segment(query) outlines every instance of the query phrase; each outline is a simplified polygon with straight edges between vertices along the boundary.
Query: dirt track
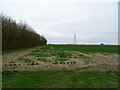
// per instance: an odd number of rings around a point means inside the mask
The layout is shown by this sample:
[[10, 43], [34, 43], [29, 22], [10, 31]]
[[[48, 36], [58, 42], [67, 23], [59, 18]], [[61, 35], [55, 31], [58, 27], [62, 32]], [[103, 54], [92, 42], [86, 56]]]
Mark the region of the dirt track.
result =
[[[84, 64], [83, 59], [80, 59], [82, 58], [72, 59], [70, 60], [74, 60], [78, 63], [74, 65], [58, 64], [52, 64], [48, 62], [40, 62], [39, 65], [27, 65], [23, 63], [24, 64], [18, 65], [12, 65], [14, 66], [7, 65], [7, 66], [4, 64], [9, 64], [11, 62], [20, 63], [16, 61], [17, 58], [23, 56], [28, 53], [32, 50], [34, 49], [30, 49], [28, 50], [19, 51], [5, 54], [2, 57], [2, 69], [5, 70], [15, 71], [16, 70], [20, 71], [27, 70], [35, 71], [38, 70], [71, 70], [79, 72], [82, 71], [98, 70], [100, 71], [111, 70], [119, 71], [118, 70], [118, 54], [114, 54], [104, 55], [99, 53], [93, 54], [95, 55], [91, 54], [85, 54], [85, 55], [90, 57], [92, 59], [90, 59], [92, 63], [85, 63]], [[84, 59], [84, 60], [86, 60], [88, 59]]]

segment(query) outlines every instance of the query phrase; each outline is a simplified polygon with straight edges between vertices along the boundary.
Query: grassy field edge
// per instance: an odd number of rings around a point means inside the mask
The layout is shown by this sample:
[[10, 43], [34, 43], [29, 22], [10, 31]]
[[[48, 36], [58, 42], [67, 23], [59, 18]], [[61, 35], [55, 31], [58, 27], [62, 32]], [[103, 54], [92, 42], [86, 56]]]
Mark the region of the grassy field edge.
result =
[[120, 72], [118, 71], [93, 71], [77, 72], [69, 71], [63, 70], [65, 71], [59, 70], [52, 70], [48, 71], [15, 71], [17, 72], [9, 71], [3, 71], [3, 84], [2, 82], [3, 88], [118, 88], [118, 79], [120, 75]]

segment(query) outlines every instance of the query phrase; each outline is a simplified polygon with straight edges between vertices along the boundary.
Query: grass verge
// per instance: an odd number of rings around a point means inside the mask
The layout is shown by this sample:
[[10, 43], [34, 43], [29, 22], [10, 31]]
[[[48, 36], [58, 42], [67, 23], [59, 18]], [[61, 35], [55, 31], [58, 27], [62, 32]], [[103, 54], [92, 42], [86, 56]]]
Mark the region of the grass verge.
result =
[[[33, 46], [35, 47], [30, 47], [24, 48], [14, 49], [2, 51], [2, 54], [5, 54], [14, 52], [21, 51], [29, 49], [32, 49], [40, 47], [40, 46]], [[42, 47], [43, 46], [41, 46], [41, 47]]]
[[118, 86], [118, 76], [120, 76], [120, 72], [116, 71], [92, 71], [82, 72], [64, 71], [19, 71], [15, 72], [11, 71], [3, 71], [3, 84], [2, 82], [3, 88], [117, 88]]

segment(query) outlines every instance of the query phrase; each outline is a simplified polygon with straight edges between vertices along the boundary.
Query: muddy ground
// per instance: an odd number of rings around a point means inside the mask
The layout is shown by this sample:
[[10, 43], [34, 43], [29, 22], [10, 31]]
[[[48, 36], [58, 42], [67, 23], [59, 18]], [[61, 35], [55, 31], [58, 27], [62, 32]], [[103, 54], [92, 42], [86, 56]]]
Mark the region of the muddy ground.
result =
[[[71, 70], [80, 72], [81, 71], [100, 70], [98, 71], [113, 70], [117, 71], [119, 70], [118, 63], [118, 59], [119, 55], [114, 53], [112, 53], [105, 55], [100, 53], [90, 54], [80, 53], [82, 54], [86, 56], [90, 57], [90, 59], [78, 58], [71, 58], [70, 61], [74, 61], [78, 63], [74, 64], [53, 64], [49, 62], [37, 62], [40, 64], [36, 65], [29, 65], [23, 62], [21, 62], [17, 60], [16, 59], [20, 57], [26, 57], [25, 55], [31, 52], [31, 50], [34, 50], [32, 49], [27, 49], [29, 50], [25, 50], [14, 52], [9, 53], [5, 54], [2, 55], [2, 69], [3, 71], [7, 70], [14, 71], [25, 71], [29, 70], [33, 71], [44, 70]], [[31, 56], [27, 56], [27, 58], [31, 58], [33, 59], [35, 58]], [[50, 59], [55, 58], [53, 57], [49, 57]], [[70, 53], [74, 53], [76, 52], [71, 51], [72, 52]], [[63, 51], [66, 52], [70, 52], [70, 51]], [[14, 62], [14, 64], [10, 64], [12, 63]], [[81, 52], [77, 52], [76, 53], [79, 53]]]

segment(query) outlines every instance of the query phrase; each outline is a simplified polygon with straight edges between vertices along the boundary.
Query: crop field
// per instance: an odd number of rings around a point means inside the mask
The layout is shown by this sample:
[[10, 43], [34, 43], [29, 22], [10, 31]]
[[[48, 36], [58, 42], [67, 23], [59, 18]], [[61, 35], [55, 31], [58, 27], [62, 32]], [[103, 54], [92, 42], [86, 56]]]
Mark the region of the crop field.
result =
[[[3, 54], [3, 87], [6, 88], [12, 88], [16, 87], [21, 88], [25, 88], [29, 87], [34, 88], [52, 88], [73, 88], [77, 87], [81, 88], [85, 87], [92, 88], [98, 88], [117, 87], [118, 81], [118, 76], [119, 72], [118, 61], [119, 54], [118, 50], [118, 46], [106, 45], [45, 45], [47, 46], [42, 46], [30, 49], [28, 49], [20, 51], [18, 50], [14, 52], [6, 53]], [[29, 82], [31, 81], [32, 82], [28, 84], [22, 82]]]
[[15, 54], [14, 57], [8, 58], [7, 59], [7, 54], [3, 55], [3, 70], [13, 70], [11, 71], [17, 70], [21, 71], [26, 70], [33, 70], [31, 71], [40, 70], [75, 70], [79, 71], [88, 70], [86, 69], [91, 70], [97, 69], [104, 70], [117, 70], [118, 68], [118, 54], [119, 56], [118, 50], [118, 46], [111, 46], [89, 45], [45, 45], [47, 46], [38, 47], [31, 50], [24, 54], [24, 53], [20, 56]]

